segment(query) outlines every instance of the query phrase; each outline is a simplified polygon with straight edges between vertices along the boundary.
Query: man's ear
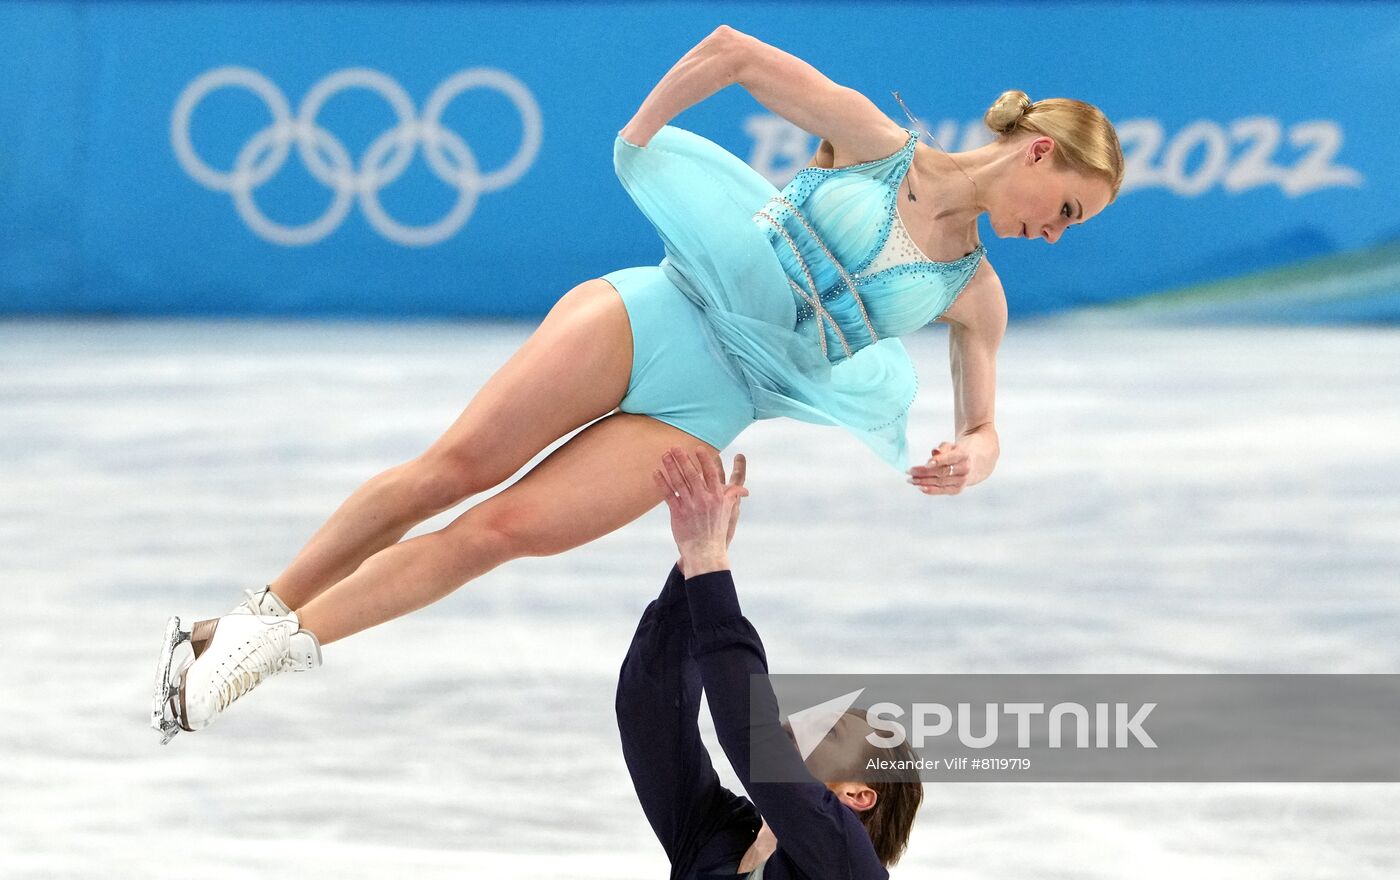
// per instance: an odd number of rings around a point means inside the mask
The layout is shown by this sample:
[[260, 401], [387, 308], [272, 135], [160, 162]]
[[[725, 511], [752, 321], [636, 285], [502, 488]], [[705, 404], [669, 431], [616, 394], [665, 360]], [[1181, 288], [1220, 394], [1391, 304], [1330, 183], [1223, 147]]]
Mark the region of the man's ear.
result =
[[849, 807], [860, 813], [874, 807], [878, 798], [877, 793], [870, 787], [861, 783], [847, 783], [842, 785], [836, 793], [839, 799]]

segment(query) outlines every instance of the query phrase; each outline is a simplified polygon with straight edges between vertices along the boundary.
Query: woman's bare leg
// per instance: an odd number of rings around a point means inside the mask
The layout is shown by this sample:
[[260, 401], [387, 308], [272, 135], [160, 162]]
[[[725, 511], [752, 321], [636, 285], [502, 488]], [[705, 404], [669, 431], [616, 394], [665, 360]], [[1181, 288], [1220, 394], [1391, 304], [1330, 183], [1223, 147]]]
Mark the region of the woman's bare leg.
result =
[[270, 585], [274, 593], [296, 611], [324, 589], [350, 575], [366, 558], [401, 539], [410, 528], [475, 494], [500, 484], [548, 445], [578, 427], [615, 409], [625, 394], [631, 371], [632, 345], [630, 322], [620, 296], [606, 280], [594, 279], [576, 286], [560, 299], [530, 338], [484, 385], [449, 429], [420, 456], [376, 475], [355, 491], [314, 535], [286, 569]]
[[714, 448], [670, 425], [645, 416], [618, 413], [598, 421], [568, 441], [508, 489], [470, 508], [446, 528], [390, 546], [369, 558], [355, 572], [303, 606], [298, 613], [302, 625], [325, 644], [428, 605], [503, 562], [523, 556], [545, 556], [571, 549], [622, 527], [662, 500], [651, 476], [670, 446]]

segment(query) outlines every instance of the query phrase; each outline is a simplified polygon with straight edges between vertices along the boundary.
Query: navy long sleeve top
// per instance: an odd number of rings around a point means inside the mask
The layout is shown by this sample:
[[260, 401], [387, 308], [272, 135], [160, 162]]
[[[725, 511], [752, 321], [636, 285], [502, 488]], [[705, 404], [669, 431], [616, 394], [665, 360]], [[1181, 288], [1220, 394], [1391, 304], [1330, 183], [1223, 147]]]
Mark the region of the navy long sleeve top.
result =
[[[672, 880], [706, 880], [736, 877], [738, 865], [766, 818], [777, 840], [777, 848], [763, 866], [762, 880], [884, 880], [888, 877], [860, 820], [824, 784], [810, 776], [779, 722], [776, 699], [765, 678], [752, 678], [757, 712], [750, 713], [750, 675], [768, 673], [765, 651], [754, 627], [742, 616], [731, 573], [722, 570], [684, 579], [674, 566], [660, 596], [645, 610], [620, 671], [616, 708], [624, 756], [643, 810], [670, 859]], [[708, 699], [720, 745], [749, 795], [742, 798], [722, 786], [700, 738], [697, 720], [702, 688]], [[766, 764], [764, 777], [806, 781], [773, 783], [752, 781], [754, 743]]]

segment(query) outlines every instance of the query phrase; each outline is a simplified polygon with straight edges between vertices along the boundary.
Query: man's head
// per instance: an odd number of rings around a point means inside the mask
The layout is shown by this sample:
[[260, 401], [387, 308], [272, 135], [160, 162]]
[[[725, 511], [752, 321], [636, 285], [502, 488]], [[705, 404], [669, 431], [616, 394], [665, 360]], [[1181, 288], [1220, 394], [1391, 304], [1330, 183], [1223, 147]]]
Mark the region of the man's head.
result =
[[[888, 867], [896, 863], [906, 848], [915, 816], [923, 798], [923, 786], [916, 771], [905, 769], [877, 769], [883, 767], [910, 767], [915, 756], [907, 742], [893, 747], [881, 747], [872, 744], [868, 738], [874, 732], [862, 710], [853, 709], [844, 713], [804, 762], [814, 777], [824, 783], [842, 803], [854, 811], [868, 832], [881, 863]], [[796, 746], [790, 724], [784, 723], [783, 728]]]

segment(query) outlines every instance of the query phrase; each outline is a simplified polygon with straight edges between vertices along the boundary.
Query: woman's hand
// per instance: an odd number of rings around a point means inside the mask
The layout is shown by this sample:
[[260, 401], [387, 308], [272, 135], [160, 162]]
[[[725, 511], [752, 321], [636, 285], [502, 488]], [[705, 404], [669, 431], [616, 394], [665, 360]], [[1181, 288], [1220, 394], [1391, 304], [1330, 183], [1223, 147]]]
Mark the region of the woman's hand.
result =
[[726, 483], [721, 459], [702, 446], [693, 453], [674, 447], [663, 456], [662, 468], [653, 472], [653, 479], [662, 490], [671, 515], [672, 532], [681, 555], [681, 570], [688, 579], [704, 572], [728, 569], [727, 547], [736, 531], [740, 499], [749, 494], [744, 485], [746, 466], [743, 456], [735, 456], [733, 474]]
[[929, 495], [957, 495], [966, 487], [979, 482], [987, 477], [994, 466], [997, 455], [994, 440], [989, 448], [986, 440], [981, 435], [973, 434], [962, 437], [958, 443], [944, 442], [934, 449], [925, 465], [912, 467], [908, 470], [910, 483]]

